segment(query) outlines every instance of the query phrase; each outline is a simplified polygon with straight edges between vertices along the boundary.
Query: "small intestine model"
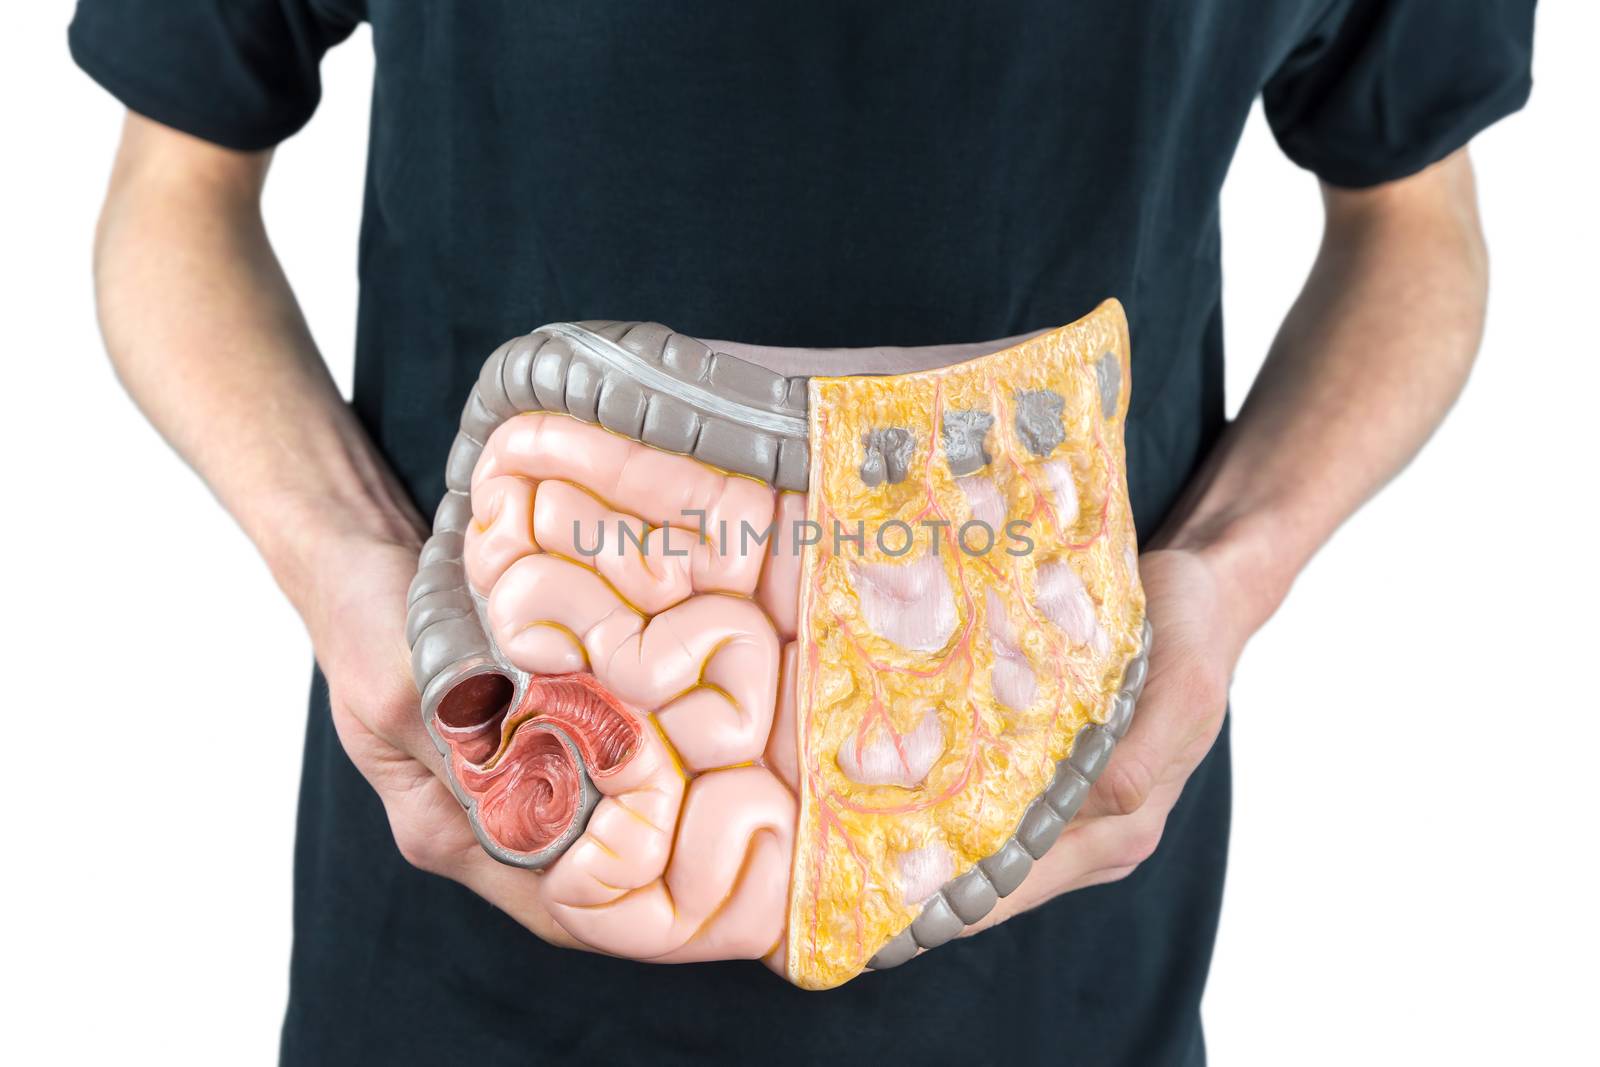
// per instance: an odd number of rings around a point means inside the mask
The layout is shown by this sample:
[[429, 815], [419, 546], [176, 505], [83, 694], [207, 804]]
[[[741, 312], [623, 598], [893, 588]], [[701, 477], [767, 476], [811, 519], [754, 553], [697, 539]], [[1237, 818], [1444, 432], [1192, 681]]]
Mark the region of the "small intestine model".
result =
[[1016, 888], [1074, 815], [1132, 716], [1150, 648], [1121, 445], [1130, 384], [1126, 320], [1114, 300], [1077, 323], [955, 366], [903, 375], [785, 378], [653, 323], [558, 323], [502, 345], [482, 368], [446, 466], [446, 491], [410, 593], [408, 630], [425, 721], [480, 842], [499, 861], [529, 869], [529, 889], [570, 936], [599, 951], [655, 963], [756, 958], [799, 986], [825, 989], [951, 940]]

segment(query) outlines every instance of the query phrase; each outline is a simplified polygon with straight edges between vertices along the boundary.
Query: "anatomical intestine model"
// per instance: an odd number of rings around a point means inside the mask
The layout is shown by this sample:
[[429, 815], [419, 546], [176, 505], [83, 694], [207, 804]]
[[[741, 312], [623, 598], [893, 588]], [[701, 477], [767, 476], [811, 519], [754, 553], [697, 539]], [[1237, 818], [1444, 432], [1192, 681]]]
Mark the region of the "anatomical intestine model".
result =
[[658, 963], [757, 957], [800, 987], [826, 989], [950, 941], [1016, 888], [1076, 812], [1132, 717], [1150, 645], [1125, 476], [1122, 431], [1131, 387], [1126, 319], [1113, 300], [1079, 322], [951, 367], [900, 375], [786, 378], [653, 323], [557, 323], [502, 345], [483, 366], [447, 462], [446, 491], [410, 593], [408, 632], [424, 718], [482, 846], [500, 861], [531, 869], [528, 890], [575, 939], [601, 952]]

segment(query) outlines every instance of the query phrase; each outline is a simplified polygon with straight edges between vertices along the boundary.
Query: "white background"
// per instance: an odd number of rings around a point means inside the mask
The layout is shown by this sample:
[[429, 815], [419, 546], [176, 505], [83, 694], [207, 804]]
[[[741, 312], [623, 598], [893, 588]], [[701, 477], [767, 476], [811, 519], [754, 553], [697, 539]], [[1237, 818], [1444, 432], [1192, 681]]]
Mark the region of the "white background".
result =
[[[1475, 151], [1495, 271], [1488, 334], [1477, 372], [1456, 411], [1416, 464], [1349, 525], [1305, 573], [1285, 607], [1248, 650], [1234, 685], [1235, 823], [1222, 929], [1204, 1011], [1215, 1064], [1597, 1062], [1593, 1020], [1597, 993], [1596, 760], [1600, 755], [1600, 704], [1589, 684], [1597, 587], [1594, 536], [1600, 357], [1593, 317], [1600, 302], [1596, 60], [1600, 7], [1568, 0], [1541, 8], [1532, 104], [1479, 139]], [[64, 39], [69, 5], [22, 4], [10, 11], [0, 54], [5, 160], [0, 172], [0, 455], [5, 465], [5, 720], [11, 741], [0, 826], [0, 1027], [10, 1062], [137, 1060], [144, 1051], [176, 1063], [270, 1063], [275, 1057], [289, 952], [292, 827], [310, 654], [304, 634], [244, 538], [123, 398], [104, 360], [94, 322], [89, 267], [92, 228], [120, 120], [120, 108], [70, 65]], [[372, 58], [364, 31], [325, 61], [325, 101], [309, 129], [282, 148], [266, 195], [270, 231], [322, 347], [347, 386], [356, 306], [355, 257]], [[1229, 404], [1235, 410], [1313, 254], [1321, 220], [1314, 180], [1282, 160], [1257, 114], [1239, 151], [1223, 201]]]

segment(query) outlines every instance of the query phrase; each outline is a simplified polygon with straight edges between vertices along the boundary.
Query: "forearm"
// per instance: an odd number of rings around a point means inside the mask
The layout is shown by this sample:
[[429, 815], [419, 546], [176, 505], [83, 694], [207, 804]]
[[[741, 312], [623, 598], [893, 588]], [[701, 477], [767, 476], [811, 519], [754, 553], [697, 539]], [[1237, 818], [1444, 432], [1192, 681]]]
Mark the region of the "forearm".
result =
[[1315, 265], [1236, 421], [1229, 427], [1156, 542], [1156, 546], [1200, 550], [1211, 558], [1237, 607], [1240, 642], [1275, 610], [1298, 572], [1336, 527], [1406, 464], [1438, 425], [1465, 383], [1480, 340], [1486, 292], [1487, 260], [1477, 219], [1470, 166], [1464, 152], [1413, 178], [1368, 192], [1327, 191], [1328, 227]]
[[131, 117], [119, 154], [96, 240], [96, 281], [102, 329], [119, 378], [158, 430], [197, 471], [258, 546], [291, 598], [304, 608], [317, 546], [345, 537], [375, 537], [401, 542], [417, 540], [418, 519], [329, 377], [267, 239], [257, 202], [268, 159], [227, 152]]

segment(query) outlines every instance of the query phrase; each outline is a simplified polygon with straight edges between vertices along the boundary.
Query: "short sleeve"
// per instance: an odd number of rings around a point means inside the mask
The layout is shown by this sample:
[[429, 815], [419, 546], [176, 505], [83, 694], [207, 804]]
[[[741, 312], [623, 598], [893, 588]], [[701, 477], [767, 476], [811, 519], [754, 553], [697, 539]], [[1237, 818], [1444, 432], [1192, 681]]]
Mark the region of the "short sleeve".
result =
[[1364, 187], [1412, 175], [1467, 144], [1478, 132], [1524, 105], [1531, 89], [1531, 55], [1535, 0], [1338, 0], [1263, 87], [1267, 120], [1286, 155], [1335, 186]]
[[349, 0], [79, 0], [68, 34], [72, 57], [83, 70], [132, 110], [161, 123], [228, 148], [253, 151], [272, 147], [300, 129], [314, 112], [321, 95], [319, 64], [326, 51], [349, 35], [361, 17]]

